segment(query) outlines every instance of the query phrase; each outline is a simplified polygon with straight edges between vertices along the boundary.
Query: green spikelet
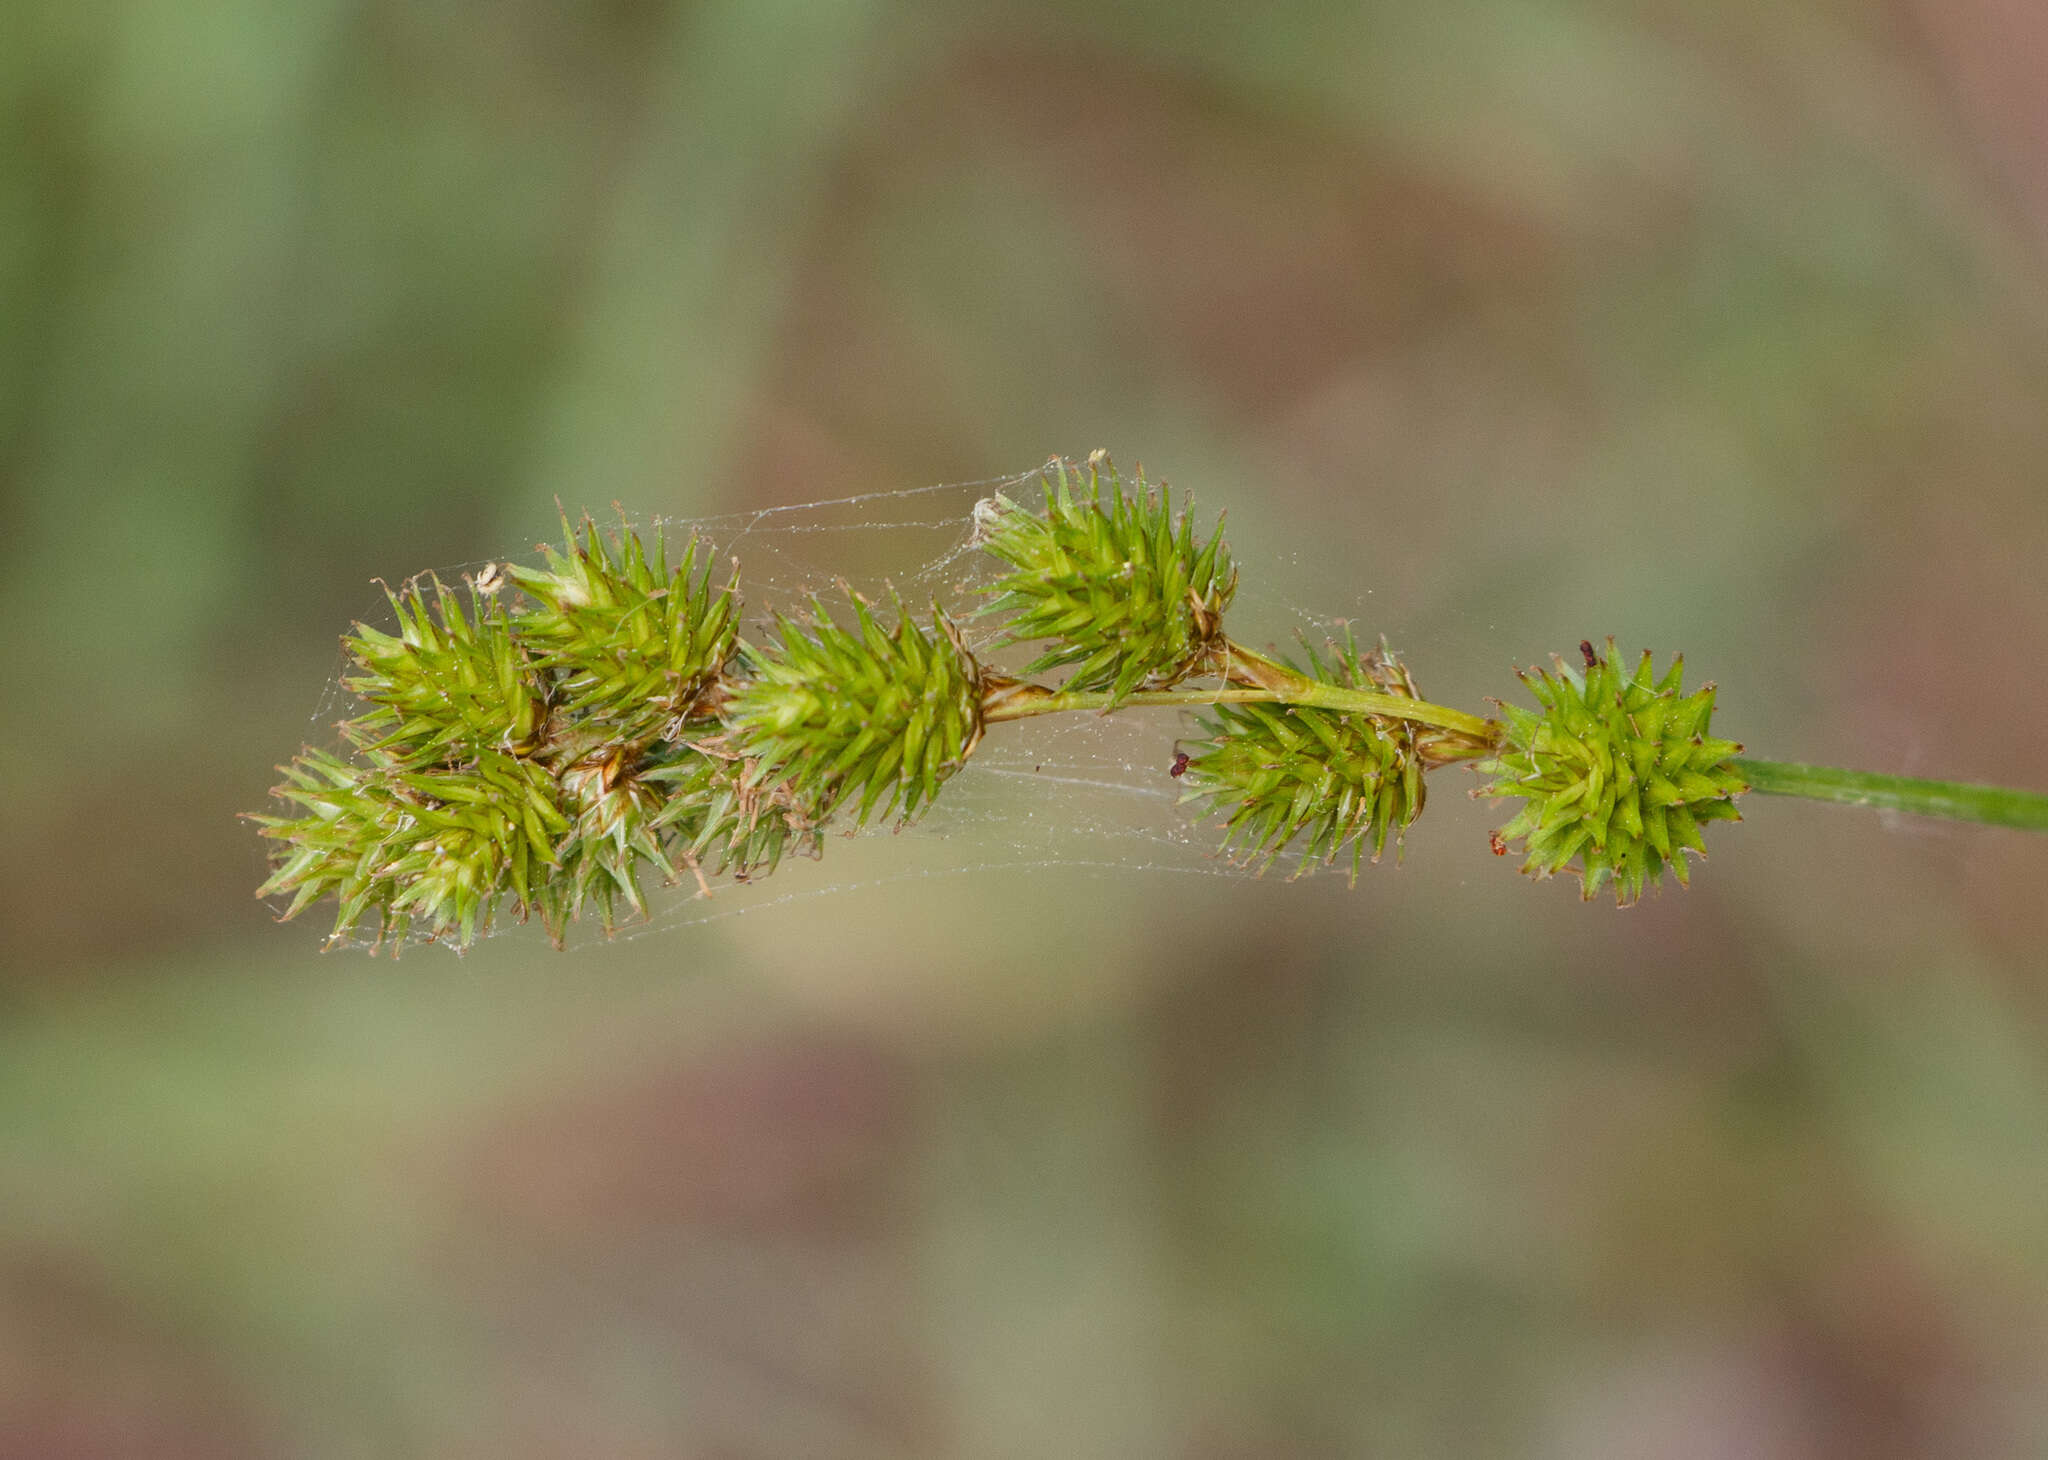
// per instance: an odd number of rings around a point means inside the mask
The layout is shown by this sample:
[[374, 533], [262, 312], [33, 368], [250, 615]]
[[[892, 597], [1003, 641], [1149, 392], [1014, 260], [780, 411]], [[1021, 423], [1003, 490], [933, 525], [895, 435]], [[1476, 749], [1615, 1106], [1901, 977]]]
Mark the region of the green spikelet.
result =
[[486, 595], [472, 594], [471, 613], [466, 615], [457, 596], [430, 575], [432, 607], [417, 580], [401, 593], [386, 591], [398, 623], [395, 635], [360, 624], [344, 640], [344, 650], [358, 672], [344, 676], [343, 683], [372, 707], [342, 727], [352, 743], [410, 769], [466, 760], [489, 748], [524, 753], [537, 741], [545, 715], [545, 699], [538, 674], [517, 642], [504, 611]]
[[346, 938], [373, 912], [380, 920], [375, 942], [400, 946], [412, 932], [464, 946], [489, 927], [499, 902], [509, 892], [523, 916], [538, 905], [553, 870], [555, 837], [570, 825], [556, 801], [556, 783], [541, 767], [502, 752], [488, 750], [462, 771], [408, 772], [389, 763], [347, 763], [321, 750], [308, 750], [283, 770], [287, 779], [273, 794], [301, 809], [297, 817], [257, 816], [265, 835], [281, 842], [279, 860], [258, 896], [292, 894], [287, 919], [330, 892], [339, 902], [331, 940]]
[[1162, 482], [1156, 489], [1140, 475], [1127, 486], [1102, 452], [1096, 452], [1083, 473], [1058, 460], [1047, 468], [1045, 509], [1041, 516], [998, 494], [977, 506], [976, 515], [982, 546], [1013, 569], [988, 590], [993, 597], [981, 612], [1005, 617], [1003, 644], [1048, 641], [1049, 647], [1022, 672], [1027, 676], [1074, 665], [1064, 687], [1075, 690], [1110, 690], [1118, 701], [1136, 690], [1167, 688], [1194, 673], [1221, 638], [1221, 621], [1237, 582], [1219, 527], [1204, 546], [1196, 543], [1191, 513], [1175, 519], [1169, 490]]
[[1582, 643], [1583, 670], [1553, 659], [1554, 671], [1538, 670], [1520, 676], [1542, 707], [1542, 714], [1503, 704], [1504, 736], [1498, 755], [1477, 768], [1494, 779], [1474, 794], [1523, 800], [1521, 811], [1494, 835], [1497, 850], [1519, 839], [1527, 852], [1522, 871], [1544, 878], [1568, 868], [1578, 871], [1587, 900], [1611, 881], [1618, 906], [1632, 904], [1669, 869], [1683, 886], [1690, 880], [1683, 852], [1705, 855], [1700, 826], [1707, 821], [1741, 819], [1733, 800], [1749, 786], [1729, 762], [1743, 747], [1708, 735], [1715, 690], [1711, 683], [1690, 695], [1682, 694], [1682, 655], [1657, 679], [1646, 651], [1631, 674], [1623, 673], [1612, 637], [1603, 657]]
[[979, 668], [936, 605], [928, 635], [896, 603], [898, 622], [893, 633], [884, 631], [865, 601], [849, 592], [855, 625], [843, 628], [816, 599], [808, 626], [777, 615], [777, 644], [747, 650], [745, 672], [722, 710], [728, 751], [748, 764], [745, 780], [749, 796], [775, 799], [806, 825], [820, 824], [845, 802], [855, 801], [855, 823], [863, 825], [876, 809], [911, 820], [972, 752], [981, 730]]
[[673, 573], [667, 567], [665, 541], [656, 533], [651, 559], [637, 535], [627, 531], [610, 541], [586, 518], [580, 538], [564, 519], [566, 551], [544, 548], [544, 568], [511, 567], [509, 576], [533, 602], [513, 620], [520, 639], [534, 650], [536, 666], [555, 678], [554, 697], [560, 712], [584, 729], [603, 729], [610, 740], [642, 741], [673, 734], [697, 709], [699, 698], [734, 652], [738, 625], [737, 576], [715, 589], [708, 550], [693, 535]]
[[[1412, 724], [1315, 708], [1258, 703], [1220, 704], [1201, 720], [1204, 738], [1186, 761], [1184, 801], [1203, 803], [1204, 814], [1228, 817], [1222, 851], [1264, 871], [1292, 844], [1300, 846], [1296, 875], [1335, 861], [1348, 845], [1351, 852], [1350, 875], [1355, 879], [1369, 843], [1371, 860], [1379, 861], [1390, 835], [1397, 841], [1422, 810], [1425, 796], [1424, 763]], [[1319, 680], [1416, 698], [1413, 682], [1385, 647], [1362, 657], [1348, 635], [1344, 644], [1331, 646], [1327, 660], [1305, 646], [1308, 673]]]

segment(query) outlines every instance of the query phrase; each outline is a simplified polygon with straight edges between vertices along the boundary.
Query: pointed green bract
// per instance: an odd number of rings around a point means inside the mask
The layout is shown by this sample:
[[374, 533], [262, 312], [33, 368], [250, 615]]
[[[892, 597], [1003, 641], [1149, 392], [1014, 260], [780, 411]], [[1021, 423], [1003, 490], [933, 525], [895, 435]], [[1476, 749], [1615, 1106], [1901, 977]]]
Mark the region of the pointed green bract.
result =
[[962, 766], [981, 735], [980, 670], [937, 605], [928, 634], [896, 602], [896, 629], [885, 631], [865, 600], [848, 593], [854, 624], [844, 627], [815, 599], [807, 623], [777, 615], [775, 643], [748, 649], [741, 674], [723, 710], [726, 750], [746, 763], [745, 784], [754, 797], [780, 797], [787, 813], [815, 825], [851, 801], [857, 826], [877, 811], [910, 820], [936, 796], [940, 784]]
[[1101, 452], [1080, 469], [1058, 460], [1046, 468], [1044, 512], [1034, 512], [999, 494], [977, 505], [976, 516], [982, 547], [1014, 569], [992, 586], [983, 614], [1003, 618], [1004, 644], [1046, 642], [1047, 648], [1022, 671], [1026, 676], [1072, 666], [1064, 687], [1074, 690], [1109, 690], [1119, 700], [1137, 690], [1168, 688], [1200, 669], [1209, 651], [1221, 642], [1221, 618], [1234, 593], [1237, 578], [1219, 529], [1203, 544], [1197, 542], [1190, 512], [1175, 518], [1169, 488], [1146, 483], [1141, 473], [1127, 485]]
[[[1184, 800], [1204, 805], [1204, 814], [1228, 818], [1222, 851], [1265, 871], [1290, 845], [1299, 849], [1297, 874], [1335, 862], [1348, 846], [1353, 879], [1367, 853], [1377, 863], [1391, 834], [1396, 842], [1424, 808], [1425, 789], [1415, 727], [1407, 722], [1309, 707], [1256, 703], [1218, 705], [1200, 720], [1204, 737], [1187, 755]], [[1306, 665], [1288, 665], [1319, 681], [1417, 698], [1412, 681], [1385, 646], [1362, 657], [1349, 636], [1322, 658], [1305, 645]]]
[[1632, 904], [1669, 869], [1683, 886], [1690, 878], [1684, 854], [1705, 855], [1700, 829], [1708, 821], [1741, 819], [1733, 800], [1749, 786], [1730, 762], [1743, 747], [1709, 734], [1715, 692], [1711, 683], [1690, 695], [1682, 693], [1682, 656], [1658, 679], [1646, 651], [1631, 674], [1623, 671], [1611, 637], [1603, 657], [1582, 646], [1588, 664], [1582, 669], [1554, 659], [1554, 669], [1521, 673], [1542, 713], [1503, 704], [1504, 739], [1497, 755], [1477, 768], [1494, 779], [1476, 794], [1523, 801], [1522, 809], [1496, 833], [1498, 846], [1520, 840], [1526, 849], [1522, 871], [1544, 878], [1566, 869], [1578, 871], [1586, 899], [1611, 883], [1617, 904]]

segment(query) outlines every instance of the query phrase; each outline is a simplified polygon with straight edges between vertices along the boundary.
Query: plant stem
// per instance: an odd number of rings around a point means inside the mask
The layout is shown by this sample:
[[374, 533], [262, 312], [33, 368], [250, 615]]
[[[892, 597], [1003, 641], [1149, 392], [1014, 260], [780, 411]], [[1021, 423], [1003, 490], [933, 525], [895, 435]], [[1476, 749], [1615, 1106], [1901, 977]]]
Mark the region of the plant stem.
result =
[[1490, 754], [1499, 744], [1499, 723], [1405, 694], [1357, 688], [1317, 680], [1279, 661], [1223, 639], [1211, 651], [1204, 667], [1225, 680], [1225, 686], [1213, 689], [1136, 691], [1117, 699], [1110, 691], [1060, 691], [996, 676], [986, 679], [982, 719], [988, 723], [1068, 711], [1106, 711], [1127, 706], [1196, 708], [1221, 703], [1280, 703], [1399, 720], [1448, 732], [1451, 738], [1432, 745], [1430, 756], [1437, 764]]
[[1163, 707], [1194, 708], [1223, 703], [1284, 703], [1403, 720], [1452, 732], [1475, 741], [1475, 755], [1491, 747], [1497, 732], [1493, 722], [1451, 708], [1404, 696], [1332, 685], [1321, 681], [1303, 679], [1284, 689], [1235, 686], [1215, 689], [1136, 691], [1118, 700], [1111, 691], [1055, 691], [1028, 684], [992, 697], [985, 705], [983, 720], [992, 723], [1067, 711], [1104, 710], [1126, 707]]
[[1898, 810], [1920, 815], [2048, 832], [2048, 794], [1994, 786], [1920, 779], [1812, 765], [1742, 758], [1729, 762], [1755, 792], [1872, 808]]

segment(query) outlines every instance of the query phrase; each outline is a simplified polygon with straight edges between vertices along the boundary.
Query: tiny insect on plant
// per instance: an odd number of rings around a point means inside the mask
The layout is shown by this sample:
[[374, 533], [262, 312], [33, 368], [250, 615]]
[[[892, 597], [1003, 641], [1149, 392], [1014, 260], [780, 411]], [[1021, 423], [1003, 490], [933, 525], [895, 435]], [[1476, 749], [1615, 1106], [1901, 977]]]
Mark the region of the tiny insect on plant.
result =
[[777, 615], [759, 640], [741, 636], [738, 565], [720, 582], [705, 544], [689, 537], [671, 569], [668, 542], [581, 522], [535, 567], [488, 563], [459, 595], [431, 576], [391, 595], [395, 633], [359, 624], [343, 639], [359, 713], [342, 723], [341, 752], [309, 746], [284, 769], [275, 811], [251, 816], [273, 844], [273, 870], [258, 896], [287, 896], [286, 919], [330, 895], [338, 904], [331, 942], [369, 929], [372, 948], [421, 939], [466, 947], [504, 913], [540, 919], [557, 941], [576, 918], [646, 915], [643, 881], [762, 877], [788, 855], [819, 855], [825, 828], [917, 819], [996, 726], [1041, 715], [1169, 706], [1195, 713], [1199, 734], [1174, 747], [1168, 772], [1190, 808], [1223, 824], [1222, 854], [1261, 871], [1292, 855], [1296, 870], [1380, 860], [1423, 812], [1431, 772], [1463, 764], [1481, 778], [1473, 793], [1514, 807], [1488, 842], [1539, 879], [1572, 872], [1588, 900], [1604, 889], [1625, 906], [1670, 875], [1685, 885], [1708, 823], [1740, 819], [1737, 798], [1754, 791], [2048, 831], [2048, 795], [1755, 759], [1711, 732], [1715, 686], [1684, 690], [1682, 656], [1659, 671], [1647, 652], [1629, 666], [1612, 639], [1579, 641], [1579, 662], [1517, 672], [1536, 707], [1493, 701], [1490, 716], [1429, 702], [1385, 641], [1363, 651], [1353, 638], [1280, 656], [1234, 642], [1223, 627], [1239, 577], [1219, 527], [1204, 538], [1164, 483], [1123, 477], [1100, 452], [1042, 469], [1042, 502], [990, 495], [973, 510], [974, 544], [1003, 566], [970, 616], [995, 628], [994, 645], [1034, 655], [1015, 675], [981, 660], [944, 606], [879, 605], [850, 589]]

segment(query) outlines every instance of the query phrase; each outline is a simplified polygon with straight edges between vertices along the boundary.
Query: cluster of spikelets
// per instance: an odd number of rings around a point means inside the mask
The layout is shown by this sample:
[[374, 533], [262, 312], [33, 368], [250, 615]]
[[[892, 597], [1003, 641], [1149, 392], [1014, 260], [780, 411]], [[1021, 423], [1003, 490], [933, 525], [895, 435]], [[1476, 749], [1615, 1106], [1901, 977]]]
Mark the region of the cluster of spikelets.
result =
[[1633, 672], [1624, 672], [1612, 637], [1603, 655], [1582, 642], [1583, 669], [1554, 659], [1554, 669], [1520, 673], [1543, 713], [1503, 703], [1503, 738], [1494, 757], [1478, 769], [1494, 778], [1479, 794], [1523, 801], [1520, 811], [1494, 835], [1496, 850], [1520, 839], [1527, 853], [1522, 870], [1543, 878], [1574, 866], [1588, 900], [1610, 882], [1618, 905], [1633, 903], [1669, 869], [1682, 885], [1690, 884], [1684, 852], [1704, 856], [1703, 822], [1741, 819], [1733, 799], [1749, 787], [1730, 761], [1743, 747], [1709, 734], [1715, 691], [1711, 683], [1688, 696], [1682, 689], [1683, 657], [1676, 657], [1661, 678], [1653, 674], [1651, 653], [1644, 651]]
[[[1056, 707], [1067, 693], [1106, 709], [1199, 679], [1215, 685], [1200, 739], [1174, 763], [1190, 801], [1225, 823], [1223, 853], [1263, 869], [1292, 849], [1301, 869], [1380, 856], [1421, 813], [1428, 768], [1483, 758], [1487, 794], [1526, 803], [1493, 842], [1526, 841], [1528, 872], [1579, 871], [1588, 897], [1608, 882], [1626, 903], [1701, 848], [1700, 823], [1734, 815], [1736, 745], [1708, 736], [1713, 690], [1682, 695], [1677, 664], [1653, 683], [1648, 655], [1630, 676], [1583, 644], [1586, 667], [1524, 676], [1542, 713], [1504, 705], [1500, 722], [1429, 708], [1386, 646], [1362, 655], [1350, 640], [1294, 664], [1246, 652], [1222, 631], [1237, 579], [1219, 530], [1203, 541], [1162, 485], [1123, 480], [1099, 452], [1084, 465], [1049, 463], [1042, 510], [994, 496], [975, 509], [976, 542], [1004, 564], [979, 613], [997, 621], [997, 646], [1036, 646], [1021, 680], [979, 662], [937, 604], [925, 628], [895, 599], [888, 622], [860, 595], [776, 618], [760, 643], [741, 638], [737, 568], [722, 583], [694, 537], [671, 569], [665, 543], [581, 525], [537, 567], [489, 568], [460, 593], [431, 578], [391, 595], [393, 629], [358, 626], [343, 640], [361, 712], [341, 725], [345, 753], [309, 748], [284, 769], [283, 813], [255, 817], [274, 844], [273, 873], [259, 895], [289, 897], [286, 918], [331, 894], [338, 904], [333, 936], [398, 945], [415, 937], [465, 947], [503, 913], [540, 919], [559, 941], [570, 922], [593, 912], [609, 931], [623, 908], [645, 915], [643, 881], [762, 876], [789, 854], [817, 854], [825, 826], [917, 817], [972, 754], [988, 721]], [[1408, 703], [1475, 728], [1450, 733], [1396, 711]], [[1027, 679], [1065, 669], [1057, 690]]]
[[[1425, 799], [1424, 761], [1415, 726], [1409, 722], [1305, 706], [1258, 702], [1218, 704], [1201, 719], [1202, 736], [1188, 753], [1184, 800], [1225, 821], [1224, 854], [1264, 872], [1285, 850], [1298, 850], [1297, 874], [1334, 863], [1348, 846], [1353, 881], [1366, 854], [1378, 863], [1391, 834], [1396, 842], [1422, 811]], [[1419, 699], [1412, 679], [1384, 644], [1362, 656], [1349, 633], [1324, 656], [1304, 644], [1305, 663], [1287, 662], [1285, 666], [1320, 682]]]
[[260, 895], [290, 895], [286, 918], [330, 894], [337, 900], [336, 939], [375, 925], [374, 941], [398, 946], [414, 935], [466, 947], [508, 903], [517, 917], [537, 916], [559, 941], [568, 923], [593, 910], [609, 930], [623, 907], [644, 915], [643, 877], [760, 876], [791, 852], [816, 852], [823, 823], [851, 796], [857, 825], [877, 809], [915, 812], [964, 759], [980, 729], [978, 671], [941, 618], [930, 635], [907, 620], [885, 633], [863, 601], [852, 599], [850, 628], [815, 603], [808, 627], [780, 618], [777, 643], [741, 642], [736, 579], [717, 586], [694, 538], [671, 571], [658, 535], [650, 552], [630, 531], [609, 539], [587, 522], [539, 567], [485, 572], [462, 595], [431, 579], [392, 596], [395, 632], [359, 625], [343, 642], [352, 668], [343, 681], [366, 708], [340, 726], [350, 754], [308, 748], [288, 767], [276, 793], [291, 813], [254, 817], [278, 846], [273, 872]]
[[[352, 668], [343, 681], [365, 708], [341, 726], [347, 754], [309, 748], [284, 770], [283, 813], [256, 817], [277, 848], [263, 896], [289, 896], [285, 917], [333, 895], [336, 939], [361, 934], [395, 947], [414, 937], [466, 946], [508, 905], [516, 918], [538, 917], [558, 940], [570, 922], [593, 911], [609, 930], [623, 908], [645, 914], [643, 881], [762, 876], [789, 854], [817, 854], [826, 824], [919, 816], [979, 742], [990, 687], [1017, 682], [981, 666], [936, 604], [926, 629], [894, 601], [889, 625], [856, 593], [835, 611], [814, 598], [801, 615], [778, 614], [760, 643], [741, 639], [737, 575], [719, 585], [694, 538], [672, 571], [658, 536], [650, 549], [628, 530], [609, 538], [587, 521], [538, 566], [487, 570], [462, 594], [431, 578], [392, 596], [393, 629], [358, 625], [343, 643]], [[996, 497], [976, 513], [986, 548], [1008, 565], [984, 612], [1003, 616], [1003, 642], [1047, 645], [1027, 674], [1071, 665], [1070, 688], [1161, 688], [1198, 671], [1215, 644], [1235, 580], [1219, 533], [1197, 545], [1191, 519], [1140, 477], [1128, 486], [1100, 456], [1086, 465], [1049, 464], [1043, 516]]]

